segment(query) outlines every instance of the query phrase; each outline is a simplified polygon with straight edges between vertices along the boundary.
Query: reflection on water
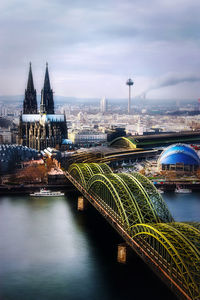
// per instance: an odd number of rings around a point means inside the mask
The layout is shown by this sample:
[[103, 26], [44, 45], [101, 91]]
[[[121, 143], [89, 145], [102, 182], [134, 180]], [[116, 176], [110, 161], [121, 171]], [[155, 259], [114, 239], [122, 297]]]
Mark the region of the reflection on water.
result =
[[[8, 196], [0, 198], [0, 300], [83, 300], [87, 299], [98, 300], [107, 300], [114, 299], [118, 300], [141, 299], [162, 299], [175, 299], [171, 293], [149, 269], [133, 252], [128, 264], [122, 266], [116, 262], [116, 245], [122, 241], [110, 226], [92, 207], [86, 212], [79, 213], [76, 209], [76, 202], [73, 194], [66, 197], [52, 198], [31, 198], [27, 196]], [[177, 220], [198, 220], [200, 201], [197, 194], [191, 194], [179, 199], [179, 195], [164, 195], [170, 209]], [[187, 199], [193, 195], [195, 199]]]
[[196, 192], [194, 192], [190, 194], [178, 194], [171, 192], [170, 193], [166, 193], [162, 194], [163, 199], [166, 201], [167, 205], [173, 216], [176, 221], [193, 221], [200, 222], [200, 193]]

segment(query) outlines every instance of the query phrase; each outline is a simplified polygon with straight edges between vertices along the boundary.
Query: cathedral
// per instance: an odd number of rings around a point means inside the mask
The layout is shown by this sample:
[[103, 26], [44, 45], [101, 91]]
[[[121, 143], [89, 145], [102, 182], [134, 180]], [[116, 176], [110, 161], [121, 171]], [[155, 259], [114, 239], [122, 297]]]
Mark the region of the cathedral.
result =
[[21, 113], [19, 123], [19, 130], [18, 143], [24, 146], [39, 150], [39, 151], [49, 147], [60, 149], [62, 143], [67, 137], [67, 127], [65, 115], [61, 114], [54, 114], [54, 106], [53, 91], [51, 88], [48, 69], [48, 64], [46, 64], [46, 69], [43, 89], [41, 91], [41, 95], [40, 108], [38, 113], [37, 102], [37, 98], [36, 91], [34, 87], [32, 71], [30, 62], [30, 64], [27, 87], [25, 91], [25, 95], [23, 105], [23, 113]]

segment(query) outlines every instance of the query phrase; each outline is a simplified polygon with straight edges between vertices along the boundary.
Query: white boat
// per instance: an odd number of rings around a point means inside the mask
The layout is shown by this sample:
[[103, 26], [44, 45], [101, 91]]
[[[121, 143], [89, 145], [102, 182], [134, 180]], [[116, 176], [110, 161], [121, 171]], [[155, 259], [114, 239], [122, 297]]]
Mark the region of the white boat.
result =
[[175, 189], [175, 193], [183, 193], [187, 194], [188, 193], [192, 193], [192, 190], [190, 189], [182, 188], [178, 187]]
[[164, 190], [158, 189], [158, 192], [161, 194], [165, 193], [164, 192]]
[[59, 191], [52, 191], [44, 189], [40, 189], [40, 191], [39, 192], [31, 193], [30, 196], [39, 197], [53, 197], [64, 196], [64, 193], [63, 193]]

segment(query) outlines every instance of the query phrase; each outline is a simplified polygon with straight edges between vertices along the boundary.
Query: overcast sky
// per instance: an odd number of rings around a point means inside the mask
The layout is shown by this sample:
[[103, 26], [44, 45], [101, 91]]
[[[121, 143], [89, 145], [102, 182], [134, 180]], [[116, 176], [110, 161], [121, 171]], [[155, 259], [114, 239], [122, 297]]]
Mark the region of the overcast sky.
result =
[[92, 97], [123, 98], [127, 97], [128, 90], [125, 84], [127, 78], [131, 77], [134, 81], [133, 95], [138, 95], [146, 91], [146, 98], [174, 98], [179, 99], [186, 98], [195, 99], [200, 97], [200, 0], [66, 0], [0, 0], [0, 95], [6, 95], [23, 94], [27, 82], [28, 68], [31, 60], [35, 87], [39, 94], [43, 84], [46, 60], [48, 60], [51, 83], [56, 95], [82, 97]]

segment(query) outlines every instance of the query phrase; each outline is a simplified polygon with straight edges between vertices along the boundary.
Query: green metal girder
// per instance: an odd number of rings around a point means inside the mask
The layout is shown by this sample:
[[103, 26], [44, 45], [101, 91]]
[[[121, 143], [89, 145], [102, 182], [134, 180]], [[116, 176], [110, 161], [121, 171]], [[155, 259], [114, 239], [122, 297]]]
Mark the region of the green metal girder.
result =
[[[175, 222], [170, 224], [176, 229], [183, 234], [184, 238], [187, 239], [188, 243], [190, 243], [196, 253], [197, 253], [198, 257], [200, 257], [200, 230], [198, 230], [194, 225], [193, 227], [193, 223], [191, 223]], [[200, 226], [200, 223], [198, 223], [199, 224]]]
[[93, 163], [75, 163], [69, 166], [68, 172], [85, 188], [86, 188], [87, 183], [91, 177], [95, 174], [102, 173], [102, 174], [104, 173], [109, 174], [107, 173], [112, 173], [112, 171], [109, 166], [103, 163], [99, 164]]
[[86, 186], [85, 178], [84, 177], [81, 166], [80, 164], [73, 164], [69, 167], [68, 171], [71, 175], [72, 177], [73, 175], [74, 179], [84, 187]]
[[93, 176], [95, 174], [102, 173], [102, 170], [100, 166], [98, 165], [100, 164], [95, 163], [91, 163], [89, 164], [91, 169], [93, 173]]
[[110, 146], [114, 146], [116, 145], [121, 147], [125, 147], [135, 149], [137, 145], [138, 144], [134, 141], [129, 139], [130, 138], [122, 137], [117, 137], [117, 138], [113, 140], [110, 142]]
[[[157, 223], [162, 221], [157, 214], [157, 212], [154, 207], [155, 203], [152, 203], [152, 199], [146, 191], [142, 184], [135, 177], [130, 174], [112, 174], [114, 173], [101, 176], [101, 174], [92, 177], [88, 183], [87, 188], [88, 192], [94, 193], [99, 197], [106, 203], [112, 204], [120, 199], [120, 202], [123, 206], [122, 210], [123, 214], [122, 213], [123, 218], [122, 222], [126, 225], [127, 230], [133, 225], [137, 223]], [[102, 189], [109, 189], [110, 193], [103, 195]], [[112, 201], [110, 197], [114, 197]], [[109, 197], [109, 200], [104, 197]], [[98, 184], [94, 182], [97, 180]], [[158, 191], [153, 190], [154, 193]], [[99, 186], [100, 182], [102, 186]]]
[[197, 229], [200, 235], [200, 223], [198, 222], [184, 222], [184, 224], [186, 224], [196, 229], [196, 231]]
[[167, 138], [169, 137], [163, 137], [163, 139], [147, 140], [142, 140], [144, 141], [138, 140], [137, 141], [137, 137], [133, 138], [134, 137], [119, 137], [110, 142], [110, 146], [114, 146], [132, 148], [136, 148], [153, 145], [162, 145], [178, 143], [183, 142], [190, 142], [199, 141], [199, 137], [177, 137], [179, 136], [175, 137]]
[[136, 172], [132, 173], [132, 175], [141, 183], [149, 197], [154, 211], [159, 218], [159, 222], [173, 222], [174, 220], [167, 206], [162, 197], [156, 188], [148, 178], [141, 174]]
[[[90, 190], [91, 182], [94, 184], [93, 176], [98, 173], [106, 175], [108, 180], [105, 183], [105, 179], [100, 183], [105, 185], [104, 188], [108, 189], [108, 184], [109, 179], [115, 190], [114, 194], [111, 193], [106, 195], [110, 198], [112, 194], [114, 198], [114, 203], [117, 195], [123, 205], [123, 216], [122, 221], [126, 226], [128, 228], [134, 224], [139, 223], [148, 223], [169, 222], [173, 221], [169, 211], [162, 198], [155, 187], [150, 181], [140, 174], [136, 173], [130, 174], [113, 174], [110, 168], [105, 164], [99, 164], [93, 163], [89, 164], [83, 163], [71, 165], [69, 169], [70, 174], [76, 178], [79, 183], [85, 188]], [[111, 200], [107, 201], [107, 199], [102, 199], [105, 203], [110, 202], [113, 206], [113, 202]], [[102, 194], [103, 187], [100, 188], [98, 182], [98, 191]], [[94, 187], [92, 191], [94, 194]], [[92, 177], [92, 181], [90, 180]], [[116, 204], [114, 207], [116, 208]]]
[[105, 163], [98, 163], [100, 164], [96, 164], [94, 165], [99, 165], [100, 169], [101, 167], [102, 172], [100, 172], [104, 174], [108, 174], [112, 173], [112, 171], [110, 167]]
[[87, 164], [81, 163], [77, 164], [74, 164], [70, 165], [69, 170], [68, 170], [71, 175], [85, 188], [88, 181], [93, 175], [93, 174], [89, 168], [88, 168]]
[[124, 202], [124, 198], [129, 196], [125, 195], [125, 191], [123, 185], [119, 183], [114, 174], [98, 174], [93, 176], [89, 182], [88, 181], [87, 190], [88, 192], [101, 198], [103, 202], [104, 202], [120, 216], [120, 222], [124, 225], [127, 230], [130, 226], [128, 218], [123, 204]]
[[[173, 277], [173, 274], [177, 274], [181, 279], [183, 287], [192, 298], [197, 300], [200, 294], [200, 258], [195, 246], [190, 239], [190, 234], [191, 232], [186, 229], [187, 225], [179, 223], [178, 224], [174, 223], [166, 224], [168, 223], [160, 223], [156, 224], [137, 224], [132, 227], [132, 238], [139, 242], [138, 237], [139, 237], [148, 242], [151, 247], [160, 255], [165, 263], [169, 265], [168, 271], [170, 276]], [[159, 256], [158, 260], [160, 265], [162, 263]], [[155, 260], [157, 255], [154, 255]], [[200, 239], [200, 236], [197, 237]]]
[[152, 205], [151, 200], [146, 192], [144, 188], [139, 181], [139, 180], [130, 174], [123, 173], [119, 174], [119, 175], [129, 187], [136, 200], [138, 207], [140, 212], [143, 217], [143, 222], [141, 223], [159, 222], [159, 219], [153, 209]]
[[92, 195], [99, 201], [104, 208], [108, 210], [111, 214], [133, 239], [151, 254], [158, 264], [163, 266], [168, 275], [180, 284], [181, 288], [194, 300], [200, 300], [200, 223], [194, 222], [183, 223], [174, 221], [167, 207], [160, 194], [151, 182], [144, 176], [138, 173], [128, 174], [114, 174], [106, 164], [95, 164], [97, 163], [85, 164], [74, 164], [70, 166], [69, 171], [72, 176]]

